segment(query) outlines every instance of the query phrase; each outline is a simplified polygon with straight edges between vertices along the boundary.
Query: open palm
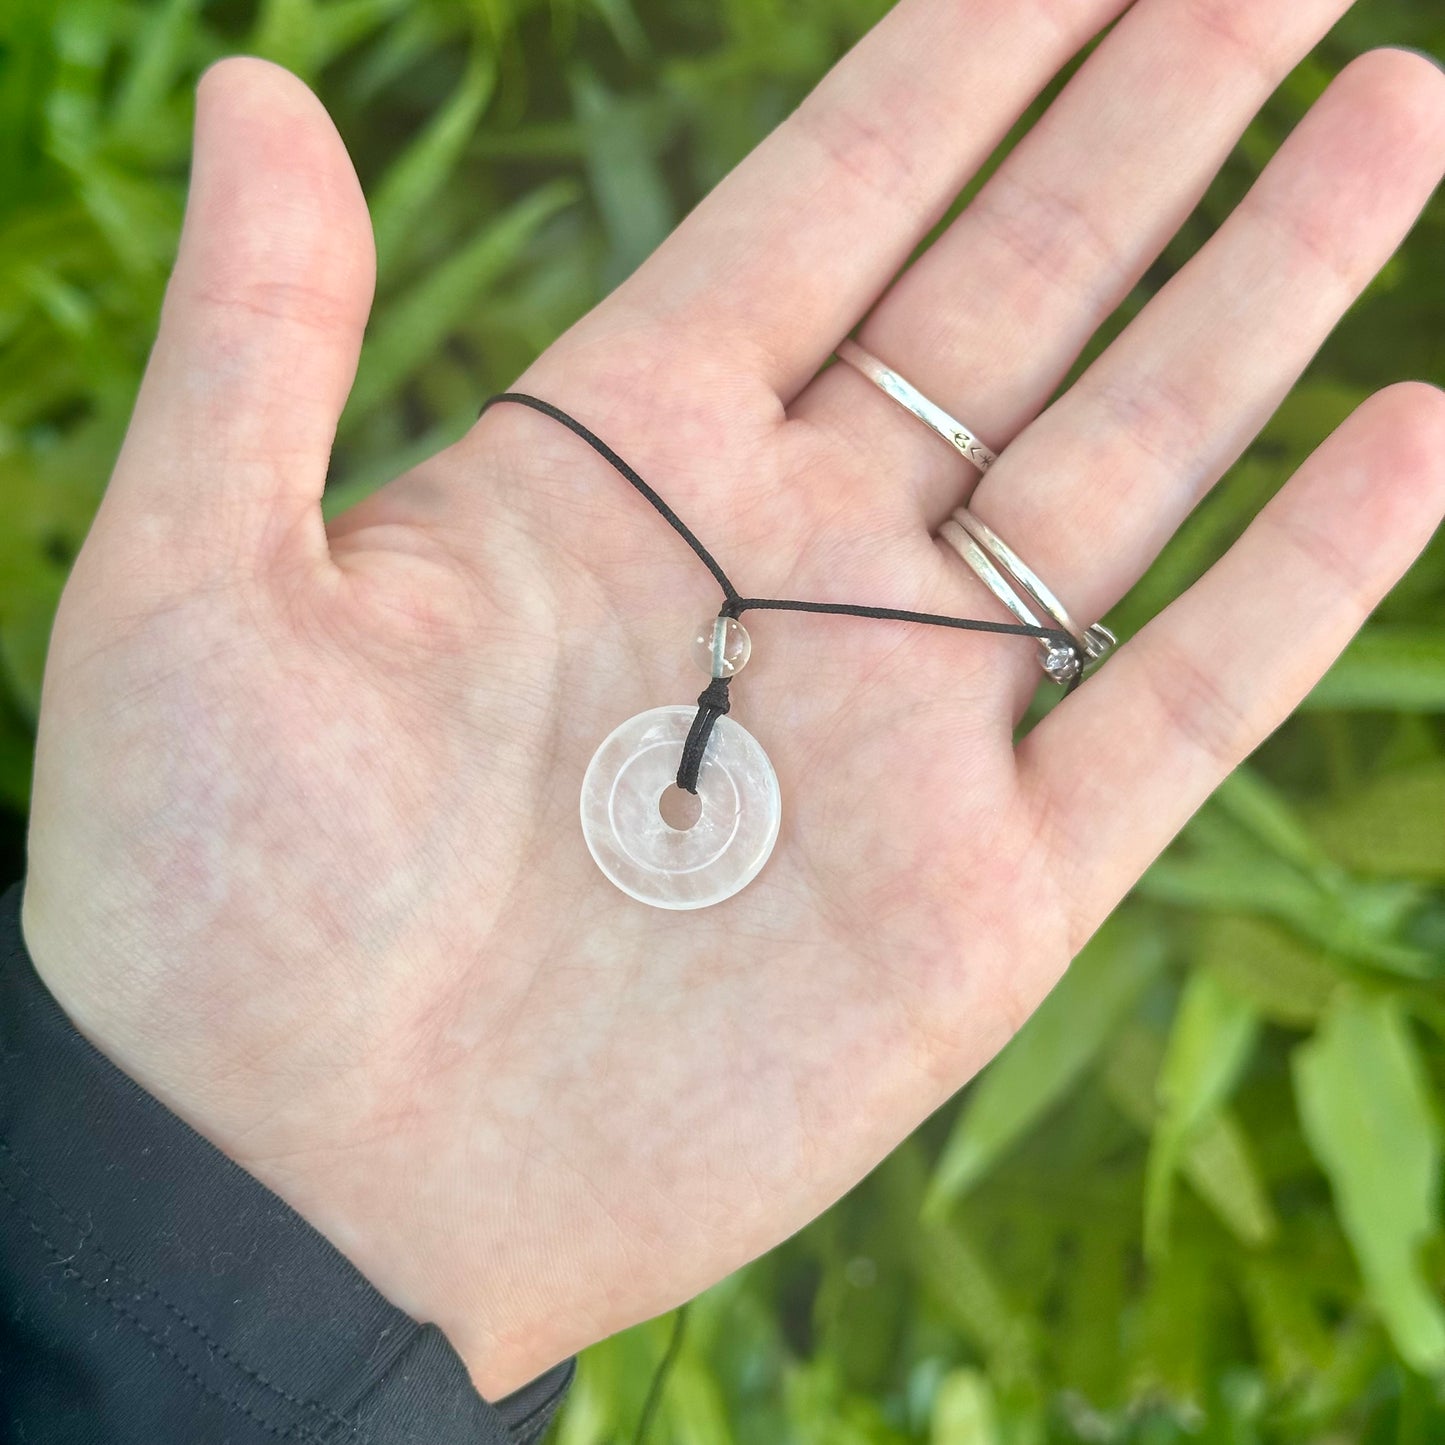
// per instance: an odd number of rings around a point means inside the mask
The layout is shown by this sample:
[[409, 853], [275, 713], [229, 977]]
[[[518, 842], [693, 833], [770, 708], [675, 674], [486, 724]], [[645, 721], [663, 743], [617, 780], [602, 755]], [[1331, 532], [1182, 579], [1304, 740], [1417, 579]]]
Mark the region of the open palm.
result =
[[[754, 655], [732, 703], [777, 767], [785, 811], [778, 847], [755, 883], [714, 909], [669, 914], [626, 898], [592, 864], [576, 821], [581, 776], [600, 739], [631, 714], [696, 696], [690, 633], [721, 601], [715, 581], [644, 501], [574, 435], [530, 410], [498, 406], [457, 444], [326, 526], [318, 502], [369, 306], [372, 262], [365, 207], [336, 132], [300, 82], [258, 61], [228, 61], [203, 82], [186, 234], [131, 433], [61, 606], [46, 679], [24, 929], [41, 974], [81, 1028], [127, 1070], [316, 1224], [400, 1306], [445, 1328], [486, 1393], [500, 1393], [588, 1342], [684, 1299], [813, 1217], [994, 1054], [1192, 809], [1302, 696], [1429, 537], [1445, 504], [1445, 401], [1411, 384], [1375, 397], [1290, 481], [1224, 561], [1015, 746], [1012, 732], [1039, 674], [1030, 643], [897, 622], [787, 613], [750, 613]], [[1087, 340], [1159, 253], [1275, 81], [1344, 8], [1339, 0], [1139, 0], [956, 223], [896, 281], [911, 252], [1049, 77], [1123, 4], [905, 0], [617, 293], [546, 352], [518, 383], [585, 421], [655, 484], [747, 593], [1001, 618], [995, 603], [933, 531], [978, 480], [958, 456], [847, 368], [819, 369], [861, 317], [864, 342], [1005, 453], [972, 502], [1087, 621], [1107, 611], [1263, 423], [1338, 317], [1396, 246], [1445, 166], [1445, 77], [1418, 56], [1364, 56], [1331, 87], [1226, 225], [1062, 399], [1043, 409]]]

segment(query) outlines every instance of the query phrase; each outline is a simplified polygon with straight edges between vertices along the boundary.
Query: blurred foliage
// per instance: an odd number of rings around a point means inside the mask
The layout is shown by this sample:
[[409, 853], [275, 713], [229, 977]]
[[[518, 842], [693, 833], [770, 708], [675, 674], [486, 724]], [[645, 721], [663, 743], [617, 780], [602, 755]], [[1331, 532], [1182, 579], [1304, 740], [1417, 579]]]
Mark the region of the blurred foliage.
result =
[[[656, 1445], [1122, 1442], [1372, 1442], [1413, 1445], [1445, 1439], [1445, 1246], [1439, 1199], [1445, 1063], [1445, 551], [1437, 541], [1302, 710], [1200, 814], [993, 1067], [818, 1223], [692, 1305], [683, 1328], [658, 1320], [589, 1351], [556, 1440], [594, 1445], [646, 1436]], [[381, 278], [368, 351], [339, 438], [329, 507], [361, 494], [462, 431], [477, 405], [640, 260], [691, 203], [777, 121], [882, 7], [877, 0], [6, 0], [0, 21], [0, 793], [11, 810], [6, 836], [17, 866], [41, 667], [51, 610], [120, 441], [151, 337], [183, 201], [193, 84], [203, 65], [229, 51], [263, 53], [316, 85], [346, 137], [375, 210]], [[1408, 374], [1445, 381], [1445, 206], [1438, 202], [1252, 448], [1115, 615], [1126, 633], [1197, 577], [1311, 448], [1373, 388]], [[1203, 204], [1101, 342], [1201, 243], [1336, 69], [1364, 47], [1397, 42], [1445, 53], [1445, 13], [1417, 0], [1376, 0], [1355, 10], [1270, 101]], [[669, 1341], [671, 1369], [643, 1418], [655, 1367]]]

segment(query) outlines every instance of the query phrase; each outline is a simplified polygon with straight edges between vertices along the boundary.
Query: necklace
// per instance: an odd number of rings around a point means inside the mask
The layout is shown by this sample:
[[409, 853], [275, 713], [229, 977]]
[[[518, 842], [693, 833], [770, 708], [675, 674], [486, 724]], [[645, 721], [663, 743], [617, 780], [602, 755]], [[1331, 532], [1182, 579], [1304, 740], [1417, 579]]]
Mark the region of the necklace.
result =
[[581, 790], [581, 825], [586, 846], [603, 874], [622, 891], [649, 906], [680, 911], [705, 907], [735, 895], [760, 873], [776, 844], [782, 821], [781, 791], [775, 771], [760, 742], [731, 717], [729, 685], [751, 655], [751, 640], [739, 617], [747, 610], [780, 610], [885, 619], [1036, 638], [1055, 648], [1075, 649], [1073, 639], [1060, 629], [953, 617], [873, 606], [748, 597], [741, 594], [712, 555], [669, 505], [622, 457], [580, 422], [549, 402], [525, 393], [505, 391], [487, 400], [479, 415], [501, 402], [523, 405], [557, 421], [585, 442], [640, 492], [696, 554], [722, 588], [724, 600], [717, 615], [695, 630], [691, 653], [710, 680], [694, 704], [659, 706], [621, 722], [600, 744], [586, 769]]

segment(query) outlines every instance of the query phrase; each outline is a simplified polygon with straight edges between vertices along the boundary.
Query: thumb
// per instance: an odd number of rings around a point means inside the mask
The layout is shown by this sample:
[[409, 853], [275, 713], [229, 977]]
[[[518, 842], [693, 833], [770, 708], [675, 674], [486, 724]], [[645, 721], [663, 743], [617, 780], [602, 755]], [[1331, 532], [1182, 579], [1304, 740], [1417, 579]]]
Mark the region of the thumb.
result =
[[102, 549], [110, 532], [164, 553], [175, 576], [261, 566], [285, 551], [324, 555], [326, 542], [319, 506], [337, 421], [352, 382], [374, 287], [374, 252], [367, 208], [344, 145], [319, 101], [301, 81], [279, 67], [254, 59], [230, 59], [211, 67], [199, 84], [191, 187], [177, 261], [168, 286], [160, 326], [130, 428], [93, 532]]

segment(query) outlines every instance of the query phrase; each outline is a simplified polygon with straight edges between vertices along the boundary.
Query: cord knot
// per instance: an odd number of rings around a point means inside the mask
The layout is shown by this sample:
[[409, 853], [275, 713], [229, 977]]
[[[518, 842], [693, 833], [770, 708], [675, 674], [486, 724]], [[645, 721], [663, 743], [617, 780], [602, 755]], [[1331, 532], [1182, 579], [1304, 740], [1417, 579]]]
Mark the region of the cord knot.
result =
[[678, 787], [692, 794], [697, 794], [697, 779], [708, 742], [716, 720], [730, 711], [729, 676], [712, 678], [697, 700], [698, 710], [685, 741], [676, 781]]

